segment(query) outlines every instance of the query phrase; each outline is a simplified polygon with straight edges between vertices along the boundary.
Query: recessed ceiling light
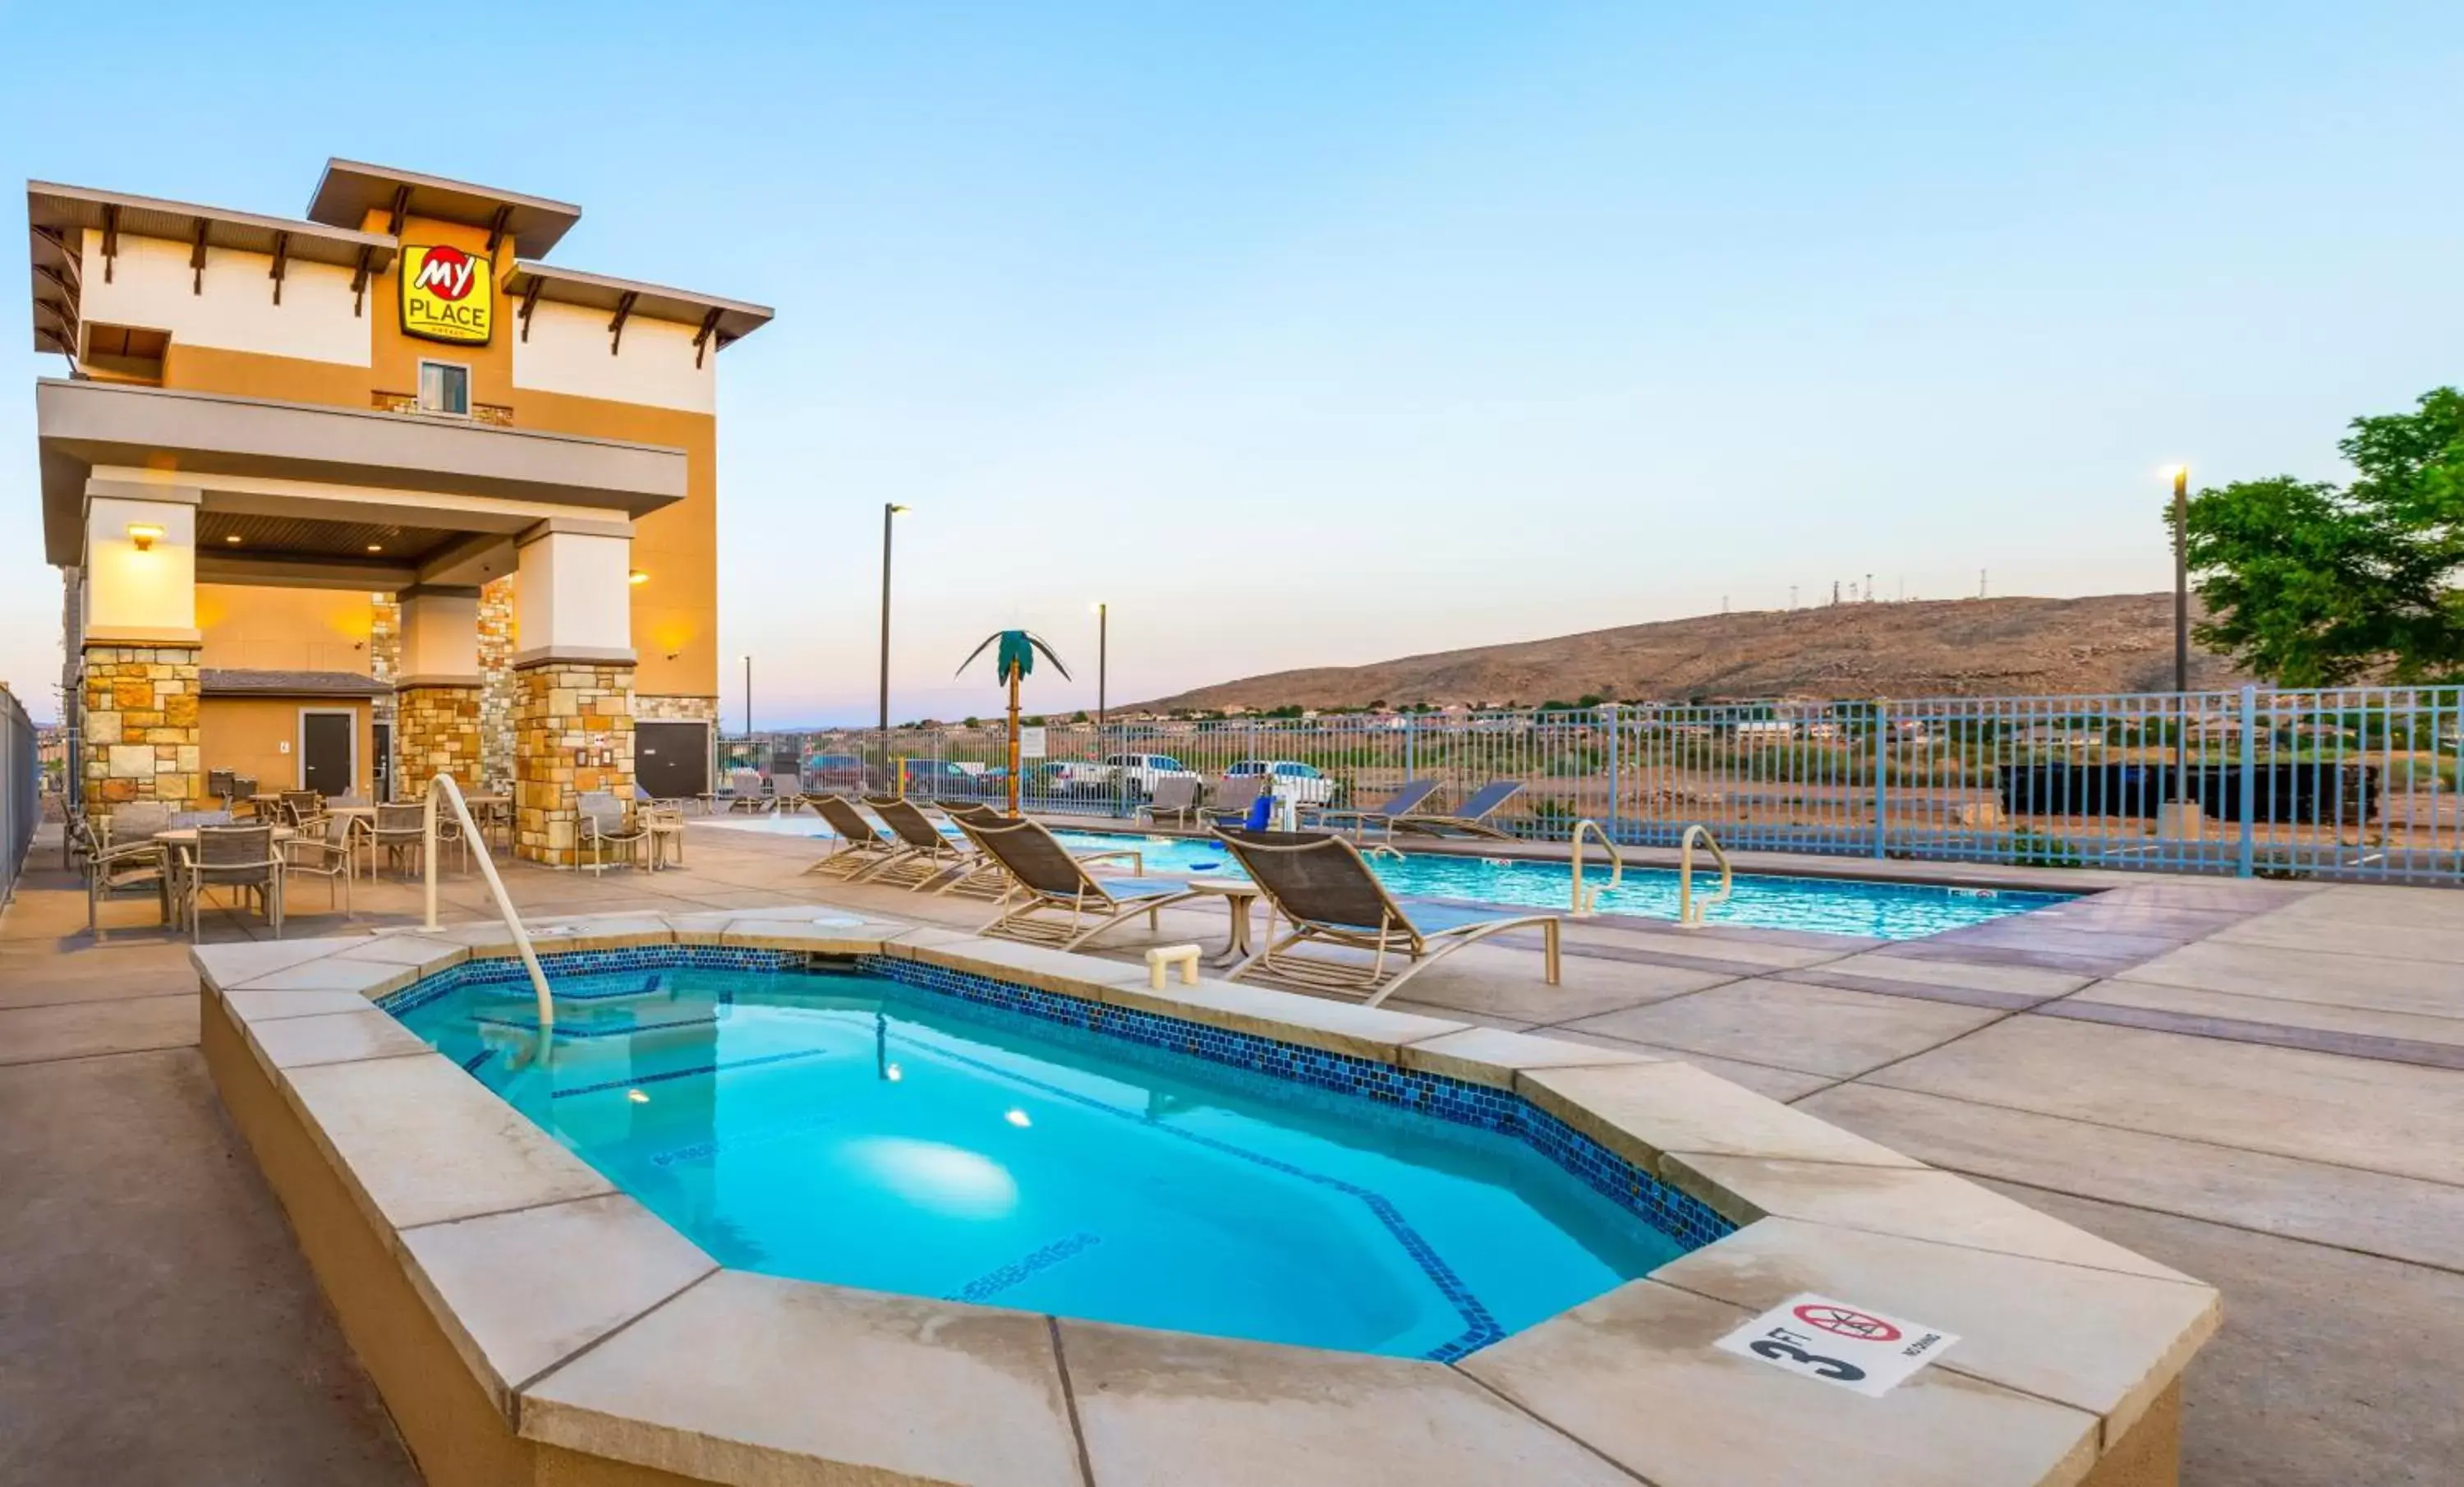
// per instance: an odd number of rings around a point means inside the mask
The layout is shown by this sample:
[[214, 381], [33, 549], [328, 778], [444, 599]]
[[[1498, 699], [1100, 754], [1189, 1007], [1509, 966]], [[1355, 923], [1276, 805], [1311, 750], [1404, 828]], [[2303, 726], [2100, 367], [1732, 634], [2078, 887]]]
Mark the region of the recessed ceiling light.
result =
[[243, 540], [240, 534], [233, 533], [227, 536], [225, 540], [227, 544], [239, 544]]
[[371, 554], [382, 553], [384, 549], [383, 544], [368, 544], [365, 550]]

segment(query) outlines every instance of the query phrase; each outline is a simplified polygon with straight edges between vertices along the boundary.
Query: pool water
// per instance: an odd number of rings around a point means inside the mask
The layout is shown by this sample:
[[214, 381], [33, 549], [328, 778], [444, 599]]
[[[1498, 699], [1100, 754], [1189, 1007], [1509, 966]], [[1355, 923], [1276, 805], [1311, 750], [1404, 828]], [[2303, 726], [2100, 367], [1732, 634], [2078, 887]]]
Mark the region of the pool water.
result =
[[1094, 1034], [869, 973], [681, 968], [555, 975], [558, 1017], [551, 1057], [536, 1058], [536, 1015], [527, 983], [514, 980], [405, 992], [392, 1001], [405, 1024], [728, 1266], [774, 1275], [1141, 1325], [1399, 1356], [1451, 1359], [1657, 1268], [1683, 1246], [1512, 1136], [1180, 1054]]
[[[2070, 900], [2068, 895], [1801, 877], [1737, 875], [1731, 899], [1708, 911], [1710, 923], [1901, 940], [1920, 938], [2016, 914], [2044, 910]], [[1571, 903], [1570, 869], [1566, 863], [1449, 854], [1374, 855], [1370, 866], [1396, 896], [1563, 910]], [[1128, 847], [1139, 850], [1149, 874], [1244, 877], [1227, 851], [1212, 840], [1160, 835], [1063, 831], [1054, 835], [1072, 851]], [[1671, 870], [1629, 867], [1617, 888], [1606, 888], [1608, 868], [1595, 865], [1586, 869], [1586, 882], [1603, 886], [1596, 906], [1600, 912], [1671, 919], [1678, 917], [1678, 874]], [[819, 837], [833, 835], [819, 818], [745, 818], [718, 823], [736, 829]], [[1698, 895], [1716, 885], [1716, 876], [1697, 871]]]

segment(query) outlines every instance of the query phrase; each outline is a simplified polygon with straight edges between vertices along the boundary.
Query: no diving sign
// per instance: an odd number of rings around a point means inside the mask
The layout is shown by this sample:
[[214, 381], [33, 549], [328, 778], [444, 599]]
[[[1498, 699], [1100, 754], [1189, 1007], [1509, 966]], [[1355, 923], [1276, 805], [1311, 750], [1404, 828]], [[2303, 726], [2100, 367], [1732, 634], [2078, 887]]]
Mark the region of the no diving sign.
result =
[[1880, 1397], [1941, 1355], [1960, 1339], [1943, 1330], [1812, 1294], [1801, 1294], [1748, 1322], [1714, 1344], [1719, 1349], [1760, 1360], [1792, 1372], [1842, 1387], [1870, 1397]]

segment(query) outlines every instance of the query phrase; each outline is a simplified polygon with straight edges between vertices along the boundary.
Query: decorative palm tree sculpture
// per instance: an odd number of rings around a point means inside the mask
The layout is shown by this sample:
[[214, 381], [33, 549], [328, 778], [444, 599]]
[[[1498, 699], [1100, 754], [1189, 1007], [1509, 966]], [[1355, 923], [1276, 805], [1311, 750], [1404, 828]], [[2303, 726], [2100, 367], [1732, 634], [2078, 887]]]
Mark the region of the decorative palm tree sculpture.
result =
[[1045, 641], [1022, 629], [996, 633], [979, 645], [957, 671], [959, 676], [986, 649], [998, 645], [996, 670], [1008, 688], [1008, 713], [1006, 810], [1013, 817], [1020, 815], [1021, 681], [1033, 671], [1035, 654], [1041, 653], [1066, 679], [1069, 677], [1065, 664]]

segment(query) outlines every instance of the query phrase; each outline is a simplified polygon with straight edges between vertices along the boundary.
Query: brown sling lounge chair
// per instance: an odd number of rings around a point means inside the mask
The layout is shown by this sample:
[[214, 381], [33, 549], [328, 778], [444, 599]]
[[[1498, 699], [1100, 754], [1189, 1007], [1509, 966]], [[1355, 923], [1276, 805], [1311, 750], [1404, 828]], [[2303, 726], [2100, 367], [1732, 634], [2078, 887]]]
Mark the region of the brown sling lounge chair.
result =
[[1001, 913], [979, 933], [1074, 949], [1123, 921], [1145, 913], [1154, 928], [1159, 909], [1200, 897], [1184, 879], [1160, 877], [1097, 879], [1039, 823], [1029, 819], [985, 823], [961, 818], [959, 827], [983, 852], [999, 861], [1014, 882]]
[[1498, 780], [1484, 787], [1454, 811], [1406, 812], [1392, 821], [1393, 830], [1441, 837], [1474, 837], [1513, 841], [1511, 834], [1487, 824], [1485, 820], [1524, 788], [1521, 781]]
[[803, 871], [810, 874], [854, 881], [908, 854], [909, 849], [893, 837], [887, 837], [844, 796], [825, 795], [813, 798], [810, 803], [835, 834], [837, 841], [829, 854]]
[[[1414, 975], [1458, 948], [1503, 930], [1538, 927], [1543, 933], [1546, 982], [1560, 983], [1560, 921], [1554, 914], [1419, 903], [1408, 912], [1387, 891], [1353, 844], [1343, 837], [1314, 832], [1226, 832], [1217, 833], [1267, 899], [1272, 916], [1289, 921], [1291, 929], [1278, 938], [1271, 917], [1266, 945], [1227, 973], [1232, 981], [1251, 973], [1306, 988], [1367, 993], [1366, 1006], [1382, 1003]], [[1370, 964], [1288, 953], [1309, 942], [1371, 953]]]
[[[935, 896], [950, 895], [1004, 902], [1015, 890], [1007, 870], [970, 836], [973, 867], [967, 872], [950, 877], [934, 891]], [[1006, 826], [1011, 819], [991, 806], [979, 802], [944, 807], [943, 813], [963, 828], [969, 825]], [[1082, 862], [1126, 862], [1134, 876], [1143, 876], [1143, 853], [1136, 849], [1070, 850], [1070, 855]]]
[[914, 804], [901, 797], [871, 800], [867, 803], [907, 850], [904, 854], [865, 876], [860, 881], [920, 889], [950, 872], [970, 865], [971, 856], [959, 843], [942, 832]]

